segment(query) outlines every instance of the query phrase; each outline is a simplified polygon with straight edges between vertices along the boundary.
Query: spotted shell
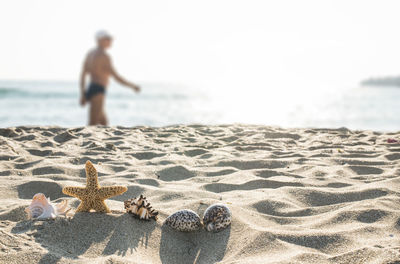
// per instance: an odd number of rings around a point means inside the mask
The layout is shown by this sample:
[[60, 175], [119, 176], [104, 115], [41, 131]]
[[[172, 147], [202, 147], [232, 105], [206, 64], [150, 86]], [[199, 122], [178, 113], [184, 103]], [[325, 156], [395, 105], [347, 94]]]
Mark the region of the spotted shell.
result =
[[135, 217], [142, 220], [148, 220], [153, 219], [157, 222], [158, 212], [151, 208], [150, 204], [142, 194], [139, 198], [134, 198], [124, 201], [124, 209], [125, 207], [127, 213], [130, 213]]
[[66, 215], [70, 209], [68, 206], [67, 201], [65, 200], [57, 204], [51, 203], [50, 198], [46, 198], [43, 193], [36, 193], [33, 197], [31, 204], [24, 210], [28, 215], [29, 219], [33, 218], [34, 219], [53, 219], [60, 215]]
[[176, 230], [186, 232], [198, 230], [201, 226], [201, 220], [197, 213], [191, 210], [187, 209], [183, 209], [176, 212], [171, 215], [165, 220], [164, 224]]
[[231, 213], [229, 209], [226, 205], [222, 204], [214, 204], [210, 206], [206, 209], [206, 210], [203, 217], [203, 222], [204, 226], [207, 231], [218, 232], [226, 228], [227, 227], [231, 224]]

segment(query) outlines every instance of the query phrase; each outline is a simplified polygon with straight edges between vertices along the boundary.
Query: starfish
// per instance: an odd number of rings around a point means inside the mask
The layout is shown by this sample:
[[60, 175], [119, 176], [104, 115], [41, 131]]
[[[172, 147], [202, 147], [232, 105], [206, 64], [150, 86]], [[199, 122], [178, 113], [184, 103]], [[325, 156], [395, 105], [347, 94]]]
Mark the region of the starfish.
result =
[[103, 201], [111, 197], [120, 195], [128, 190], [125, 186], [111, 186], [101, 187], [98, 182], [98, 175], [97, 171], [91, 162], [88, 160], [85, 165], [86, 177], [87, 178], [86, 187], [65, 187], [61, 190], [64, 194], [75, 197], [81, 200], [80, 204], [76, 211], [77, 212], [90, 212], [91, 209], [93, 209], [97, 212], [109, 213], [111, 211]]

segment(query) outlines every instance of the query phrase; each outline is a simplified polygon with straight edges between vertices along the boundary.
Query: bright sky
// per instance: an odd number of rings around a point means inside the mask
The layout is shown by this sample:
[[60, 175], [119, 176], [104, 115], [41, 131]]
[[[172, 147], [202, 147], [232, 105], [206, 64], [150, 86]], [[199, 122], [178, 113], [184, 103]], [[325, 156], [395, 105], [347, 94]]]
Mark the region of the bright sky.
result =
[[0, 63], [0, 79], [46, 79], [77, 80], [84, 54], [94, 45], [94, 33], [99, 29], [108, 29], [116, 38], [111, 52], [116, 69], [124, 76], [133, 81], [174, 82], [197, 86], [234, 88], [249, 87], [261, 88], [269, 84], [291, 85], [296, 84], [344, 83], [355, 84], [361, 79], [375, 75], [400, 74], [400, 1], [336, 0], [332, 1], [322, 0], [286, 0], [272, 1], [236, 0], [168, 1], [163, 0], [143, 1], [106, 1], [98, 0], [90, 1], [18, 0], [12, 1], [0, 0], [0, 26], [1, 38]]

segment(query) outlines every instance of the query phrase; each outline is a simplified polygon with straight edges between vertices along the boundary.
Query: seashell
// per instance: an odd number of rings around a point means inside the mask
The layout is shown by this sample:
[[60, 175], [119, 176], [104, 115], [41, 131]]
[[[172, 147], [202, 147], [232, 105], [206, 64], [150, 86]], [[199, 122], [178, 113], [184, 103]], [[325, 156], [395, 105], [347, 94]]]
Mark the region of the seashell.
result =
[[198, 230], [201, 226], [201, 222], [200, 218], [197, 213], [191, 210], [187, 209], [183, 209], [176, 212], [171, 215], [165, 220], [164, 224], [176, 230], [186, 232]]
[[50, 218], [53, 219], [57, 217], [59, 215], [66, 215], [70, 209], [68, 206], [67, 201], [65, 200], [55, 205], [55, 204], [51, 203], [50, 198], [46, 198], [44, 194], [42, 193], [38, 193], [33, 196], [33, 198], [31, 204], [25, 209], [25, 213], [26, 211], [30, 220], [31, 218], [38, 219], [46, 219]]
[[222, 204], [214, 204], [210, 206], [206, 209], [206, 210], [203, 217], [203, 222], [204, 226], [207, 231], [218, 232], [226, 228], [227, 227], [231, 224], [231, 213], [229, 209], [226, 205]]
[[139, 198], [134, 198], [124, 201], [124, 208], [126, 209], [127, 213], [130, 213], [135, 217], [142, 220], [148, 220], [153, 219], [157, 222], [158, 212], [151, 208], [150, 204], [142, 194]]

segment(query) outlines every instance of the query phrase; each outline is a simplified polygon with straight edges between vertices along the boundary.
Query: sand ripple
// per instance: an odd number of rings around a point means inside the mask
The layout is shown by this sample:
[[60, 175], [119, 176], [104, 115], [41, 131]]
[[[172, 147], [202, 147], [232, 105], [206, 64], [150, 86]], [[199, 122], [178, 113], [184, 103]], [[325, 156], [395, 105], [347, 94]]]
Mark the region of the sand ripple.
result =
[[[91, 127], [68, 129], [53, 127], [21, 127], [0, 129], [0, 263], [246, 263], [400, 263], [400, 197], [400, 144], [387, 144], [386, 139], [400, 136], [394, 133], [386, 134], [369, 131], [351, 131], [347, 129], [285, 129], [261, 126], [237, 125], [215, 126], [190, 125], [158, 128], [147, 127], [127, 128]], [[79, 201], [61, 194], [62, 187], [68, 185], [83, 185], [85, 181], [84, 164], [89, 158], [98, 168], [100, 181], [103, 186], [116, 184], [128, 186], [128, 192], [108, 200], [113, 214], [81, 213], [69, 218], [59, 218], [53, 221], [28, 221], [24, 210], [35, 193], [42, 192], [57, 202], [67, 199], [72, 207], [76, 207]], [[161, 226], [162, 221], [170, 214], [180, 209], [187, 208], [202, 214], [209, 205], [216, 202], [228, 203], [233, 215], [232, 226], [221, 233], [211, 234], [203, 230], [193, 233], [178, 233]], [[160, 221], [141, 222], [123, 213], [123, 200], [144, 193], [154, 207], [160, 211]]]

